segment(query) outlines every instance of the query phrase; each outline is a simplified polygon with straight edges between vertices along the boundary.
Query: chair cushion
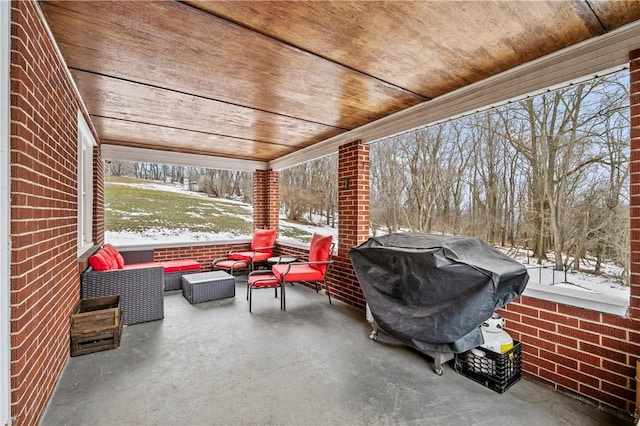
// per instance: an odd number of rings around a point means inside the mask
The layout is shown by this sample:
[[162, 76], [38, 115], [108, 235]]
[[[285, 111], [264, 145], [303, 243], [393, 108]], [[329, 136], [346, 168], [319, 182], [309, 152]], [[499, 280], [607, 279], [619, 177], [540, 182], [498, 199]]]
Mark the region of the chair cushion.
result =
[[[315, 233], [314, 233], [310, 247], [309, 256], [309, 262], [328, 261], [330, 258], [330, 251], [332, 240], [332, 236], [325, 236]], [[310, 265], [311, 267], [320, 271], [323, 276], [326, 272], [328, 266], [326, 263], [321, 265]]]
[[260, 249], [266, 247], [273, 247], [275, 244], [277, 229], [268, 229], [266, 230], [255, 230], [253, 236], [251, 246], [251, 250], [256, 250], [270, 254], [267, 258], [272, 256], [273, 249]]
[[125, 262], [123, 257], [113, 245], [107, 243], [103, 245], [103, 249], [104, 249], [110, 254], [112, 258], [116, 260], [117, 264], [117, 269], [122, 269], [124, 266]]
[[256, 274], [258, 275], [248, 276], [248, 284], [253, 287], [275, 287], [279, 285], [279, 281], [274, 275], [268, 274]]
[[180, 260], [176, 260], [156, 262], [147, 262], [132, 264], [125, 265], [123, 269], [132, 269], [137, 268], [152, 267], [163, 266], [165, 274], [170, 273], [201, 269], [200, 263], [192, 259], [184, 259]]
[[[311, 265], [299, 265], [293, 264], [289, 265], [283, 264], [277, 264], [272, 267], [272, 271], [276, 278], [282, 281], [288, 282], [297, 281], [320, 281], [324, 280], [324, 274], [316, 268], [312, 268]], [[289, 270], [289, 272], [283, 279], [283, 275]], [[291, 266], [290, 271], [289, 266]]]
[[247, 251], [245, 252], [233, 252], [228, 255], [229, 259], [234, 260], [244, 260], [249, 262], [253, 258], [253, 262], [262, 262], [266, 261], [270, 257], [272, 257], [270, 252], [255, 252], [255, 256], [253, 251]]
[[112, 260], [108, 253], [102, 249], [100, 249], [88, 258], [88, 262], [95, 271], [105, 271], [109, 270], [114, 269]]
[[228, 270], [232, 269], [236, 270], [239, 269], [247, 268], [248, 264], [249, 263], [245, 260], [225, 260], [217, 262], [213, 266], [214, 268], [219, 269], [224, 269]]

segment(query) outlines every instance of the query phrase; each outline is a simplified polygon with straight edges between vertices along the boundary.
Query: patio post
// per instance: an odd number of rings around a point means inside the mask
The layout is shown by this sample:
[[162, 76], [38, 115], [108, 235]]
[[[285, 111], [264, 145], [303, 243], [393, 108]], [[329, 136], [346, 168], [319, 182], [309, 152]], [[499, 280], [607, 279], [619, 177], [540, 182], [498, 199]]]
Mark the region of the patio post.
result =
[[640, 318], [640, 49], [629, 52], [630, 78], [630, 181], [630, 262], [629, 281], [631, 288], [630, 308], [629, 315], [633, 318]]
[[364, 144], [360, 141], [355, 141], [339, 146], [338, 169], [338, 252], [334, 260], [334, 264], [330, 269], [329, 280], [332, 296], [342, 300], [350, 304], [364, 309], [364, 301], [360, 287], [348, 256], [349, 249], [367, 240], [369, 236], [370, 222], [369, 214], [370, 210], [369, 163], [369, 146]]
[[253, 180], [253, 217], [254, 227], [260, 229], [278, 229], [279, 219], [279, 173], [272, 170], [255, 170]]

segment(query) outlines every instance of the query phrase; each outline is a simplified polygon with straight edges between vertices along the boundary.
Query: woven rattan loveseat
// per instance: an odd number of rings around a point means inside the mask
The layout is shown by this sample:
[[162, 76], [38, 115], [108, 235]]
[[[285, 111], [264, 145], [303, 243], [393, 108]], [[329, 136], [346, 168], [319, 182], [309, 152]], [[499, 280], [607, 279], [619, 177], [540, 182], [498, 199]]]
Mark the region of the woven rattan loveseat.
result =
[[124, 324], [129, 325], [144, 322], [164, 319], [164, 268], [159, 264], [158, 266], [124, 269], [97, 271], [90, 267], [82, 273], [81, 282], [81, 298], [87, 298], [111, 295], [120, 295], [120, 303]]

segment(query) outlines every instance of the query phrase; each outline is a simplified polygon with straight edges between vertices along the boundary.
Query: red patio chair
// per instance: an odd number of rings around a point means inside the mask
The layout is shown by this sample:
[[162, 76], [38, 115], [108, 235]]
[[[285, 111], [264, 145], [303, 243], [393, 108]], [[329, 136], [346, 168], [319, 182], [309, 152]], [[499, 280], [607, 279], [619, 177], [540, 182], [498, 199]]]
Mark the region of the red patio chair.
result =
[[[249, 302], [249, 311], [251, 314], [252, 308], [252, 293], [253, 289], [275, 288], [275, 296], [277, 299], [278, 291], [278, 287], [283, 288], [280, 282], [270, 271], [254, 271], [249, 274], [247, 282], [247, 299]], [[281, 290], [281, 299], [280, 304], [281, 310], [285, 310], [285, 294], [284, 290]]]
[[235, 271], [244, 270], [253, 271], [256, 263], [266, 263], [267, 259], [273, 256], [273, 251], [277, 233], [277, 229], [260, 230], [256, 229], [253, 234], [250, 251], [238, 251], [239, 246], [232, 246], [226, 257], [217, 259], [212, 262], [213, 269], [218, 269], [227, 270], [233, 275]]
[[292, 283], [297, 282], [304, 283], [306, 282], [315, 284], [316, 293], [319, 289], [319, 284], [324, 286], [331, 305], [331, 298], [329, 288], [327, 282], [327, 275], [334, 247], [332, 240], [332, 236], [325, 236], [315, 233], [313, 236], [309, 252], [308, 261], [304, 262], [295, 262], [287, 264], [277, 264], [272, 266], [272, 275], [279, 281], [284, 305], [285, 296], [284, 283]]

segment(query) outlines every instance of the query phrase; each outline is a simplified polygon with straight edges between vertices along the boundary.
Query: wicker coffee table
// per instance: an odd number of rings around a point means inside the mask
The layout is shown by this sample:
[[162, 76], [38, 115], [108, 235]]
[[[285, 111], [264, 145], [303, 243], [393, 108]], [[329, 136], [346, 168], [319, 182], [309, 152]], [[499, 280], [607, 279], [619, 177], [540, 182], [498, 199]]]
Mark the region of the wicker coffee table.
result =
[[235, 278], [231, 275], [223, 271], [213, 271], [186, 275], [182, 276], [182, 288], [183, 296], [192, 304], [194, 304], [219, 299], [235, 297]]

